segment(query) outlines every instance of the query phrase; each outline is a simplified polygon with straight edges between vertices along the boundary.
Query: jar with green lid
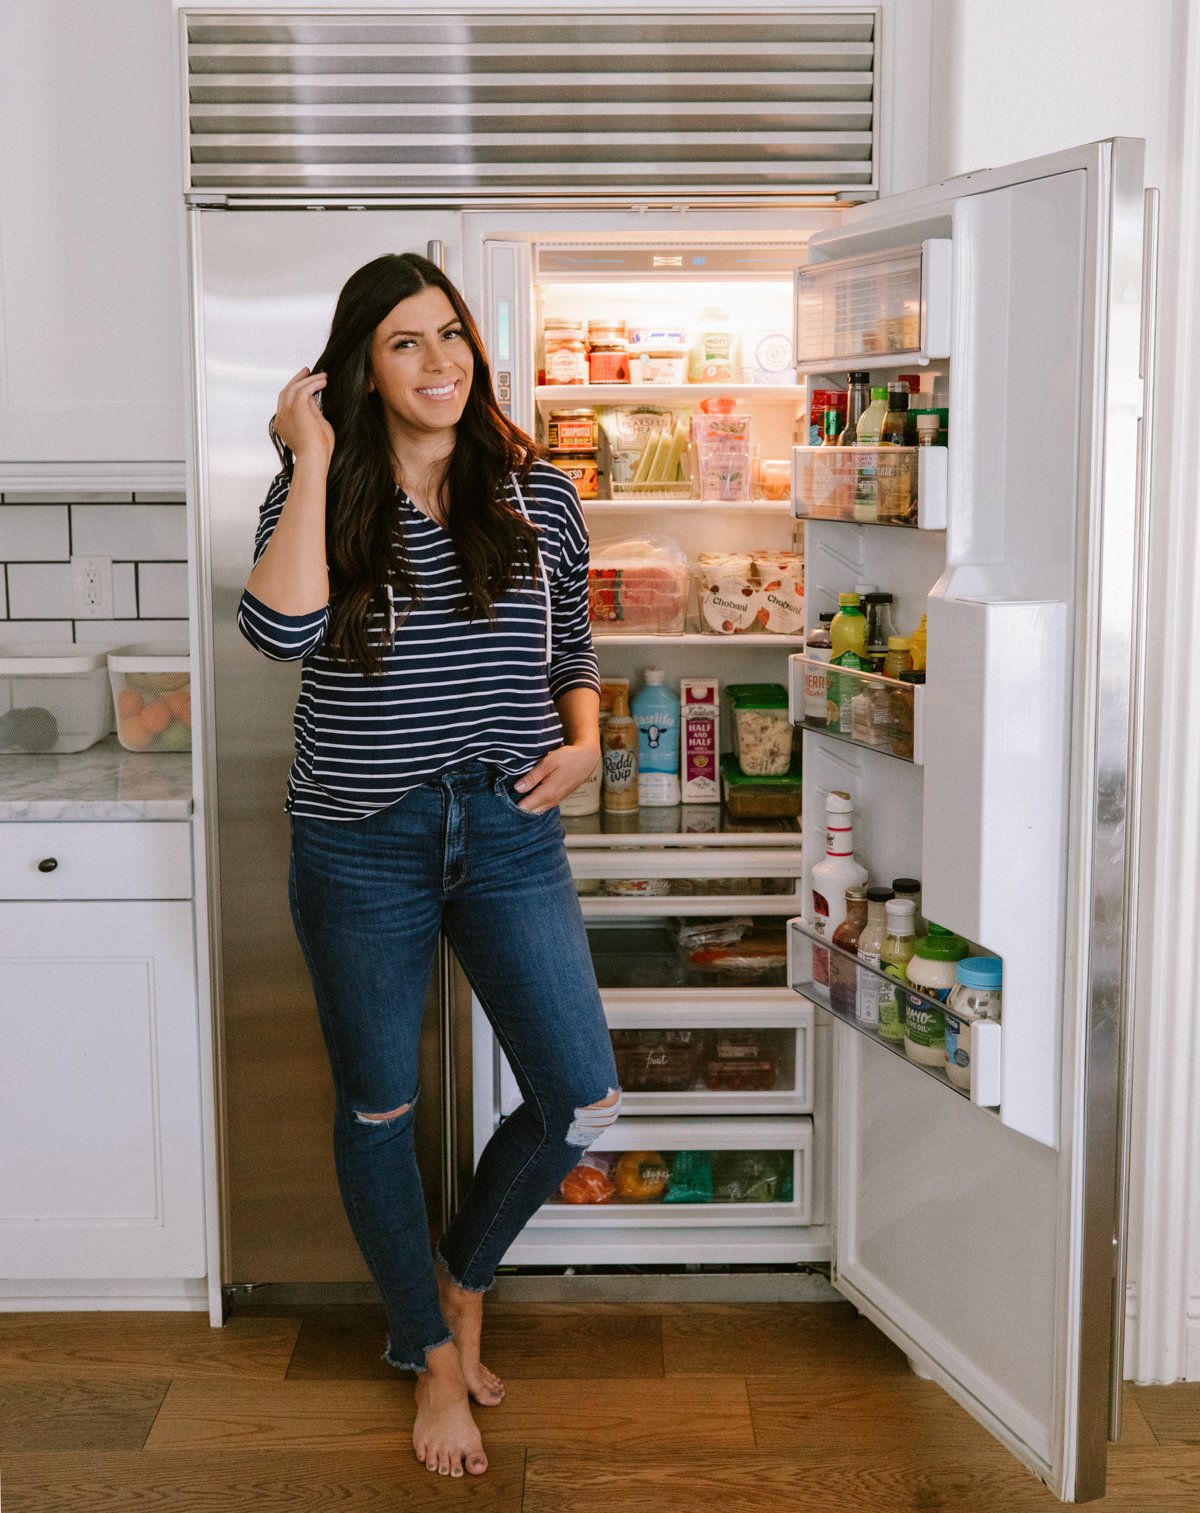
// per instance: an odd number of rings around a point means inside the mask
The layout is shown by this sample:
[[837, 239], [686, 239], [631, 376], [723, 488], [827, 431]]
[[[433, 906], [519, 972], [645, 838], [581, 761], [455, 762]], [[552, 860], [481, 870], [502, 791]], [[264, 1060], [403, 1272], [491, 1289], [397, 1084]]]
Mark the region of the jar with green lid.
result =
[[969, 946], [965, 939], [939, 925], [930, 923], [927, 934], [917, 939], [907, 971], [908, 983], [922, 993], [923, 999], [910, 994], [906, 1005], [904, 1043], [909, 1058], [922, 1065], [945, 1067], [945, 1013], [924, 1000], [931, 999], [944, 1004], [957, 982], [957, 963], [969, 954]]

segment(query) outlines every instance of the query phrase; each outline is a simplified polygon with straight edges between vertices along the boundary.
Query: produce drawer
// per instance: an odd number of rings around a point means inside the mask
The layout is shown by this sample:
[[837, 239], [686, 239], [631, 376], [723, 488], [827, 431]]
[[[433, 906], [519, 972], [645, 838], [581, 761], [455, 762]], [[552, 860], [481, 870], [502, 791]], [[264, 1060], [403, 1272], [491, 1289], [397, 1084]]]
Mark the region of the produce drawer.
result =
[[812, 1209], [812, 1122], [806, 1116], [789, 1119], [673, 1119], [631, 1118], [624, 1115], [586, 1152], [581, 1152], [580, 1166], [589, 1174], [572, 1173], [566, 1184], [572, 1192], [612, 1192], [607, 1201], [569, 1202], [560, 1197], [547, 1203], [530, 1219], [530, 1225], [682, 1226], [791, 1225], [809, 1223]]
[[8, 900], [179, 899], [192, 897], [191, 835], [188, 821], [166, 822], [17, 822], [0, 824], [0, 898]]

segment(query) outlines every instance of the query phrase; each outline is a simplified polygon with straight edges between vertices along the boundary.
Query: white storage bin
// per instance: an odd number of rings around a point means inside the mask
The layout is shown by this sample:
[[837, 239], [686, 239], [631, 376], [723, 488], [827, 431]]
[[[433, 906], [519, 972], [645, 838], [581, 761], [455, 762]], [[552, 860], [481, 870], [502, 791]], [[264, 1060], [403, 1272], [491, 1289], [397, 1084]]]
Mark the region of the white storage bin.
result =
[[140, 644], [120, 648], [108, 654], [108, 670], [116, 712], [118, 740], [130, 751], [187, 751], [191, 749], [190, 665], [186, 645]]
[[103, 738], [111, 726], [111, 706], [104, 654], [65, 644], [23, 643], [5, 647], [0, 655], [0, 754], [71, 753], [85, 750]]

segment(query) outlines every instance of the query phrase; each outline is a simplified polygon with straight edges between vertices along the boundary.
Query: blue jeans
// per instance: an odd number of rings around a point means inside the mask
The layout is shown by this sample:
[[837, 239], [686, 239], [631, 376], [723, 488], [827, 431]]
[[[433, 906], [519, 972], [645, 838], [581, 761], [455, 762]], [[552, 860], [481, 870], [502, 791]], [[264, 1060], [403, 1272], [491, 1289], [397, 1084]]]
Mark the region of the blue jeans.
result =
[[475, 761], [429, 782], [363, 821], [343, 822], [293, 816], [289, 893], [296, 932], [311, 975], [335, 1089], [334, 1150], [339, 1187], [352, 1229], [385, 1303], [390, 1331], [386, 1359], [402, 1369], [424, 1370], [428, 1351], [452, 1339], [441, 1310], [413, 1136], [421, 1020], [440, 930], [444, 930], [510, 1061], [525, 1102], [497, 1128], [480, 1159], [471, 1187], [437, 1249], [451, 1279], [470, 1291], [485, 1291], [512, 1241], [604, 1127], [616, 1118], [618, 1107], [592, 1108], [618, 1089], [615, 1064], [556, 808], [534, 815], [519, 810], [511, 777]]

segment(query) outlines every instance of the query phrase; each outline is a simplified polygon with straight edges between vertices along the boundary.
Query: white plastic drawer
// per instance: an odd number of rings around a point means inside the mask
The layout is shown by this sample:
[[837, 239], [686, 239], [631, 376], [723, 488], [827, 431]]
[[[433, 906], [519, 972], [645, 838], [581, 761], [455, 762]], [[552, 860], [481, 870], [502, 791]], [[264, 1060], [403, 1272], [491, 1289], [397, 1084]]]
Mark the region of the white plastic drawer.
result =
[[614, 989], [602, 994], [623, 1091], [623, 1109], [630, 1115], [773, 1114], [811, 1111], [813, 1091], [812, 1040], [814, 1015], [811, 1005], [798, 1001], [790, 988], [743, 994]]
[[[783, 1119], [676, 1119], [631, 1118], [623, 1114], [580, 1159], [585, 1166], [591, 1156], [617, 1161], [625, 1151], [661, 1157], [662, 1170], [672, 1173], [664, 1192], [669, 1193], [678, 1167], [675, 1159], [681, 1151], [699, 1159], [707, 1156], [713, 1190], [712, 1200], [670, 1202], [661, 1197], [641, 1202], [616, 1198], [600, 1203], [547, 1202], [530, 1220], [530, 1225], [601, 1225], [607, 1228], [654, 1226], [704, 1227], [793, 1225], [811, 1222], [812, 1122], [806, 1117]], [[744, 1201], [719, 1197], [722, 1188], [737, 1190], [746, 1184], [761, 1194], [758, 1200]]]
[[801, 847], [792, 844], [780, 846], [651, 849], [642, 846], [570, 852], [570, 861], [586, 919], [682, 914], [796, 913], [803, 862]]
[[176, 899], [192, 897], [191, 839], [189, 822], [19, 822], [0, 824], [0, 898], [9, 900]]

